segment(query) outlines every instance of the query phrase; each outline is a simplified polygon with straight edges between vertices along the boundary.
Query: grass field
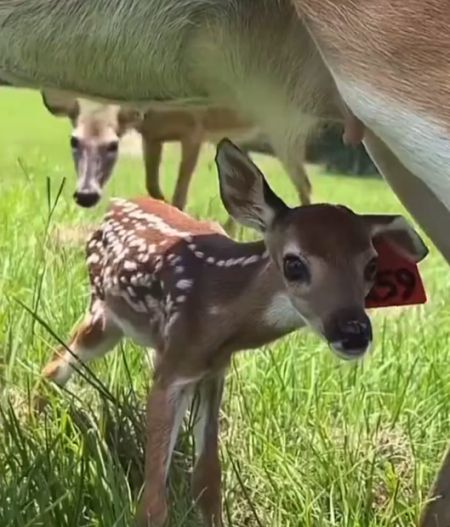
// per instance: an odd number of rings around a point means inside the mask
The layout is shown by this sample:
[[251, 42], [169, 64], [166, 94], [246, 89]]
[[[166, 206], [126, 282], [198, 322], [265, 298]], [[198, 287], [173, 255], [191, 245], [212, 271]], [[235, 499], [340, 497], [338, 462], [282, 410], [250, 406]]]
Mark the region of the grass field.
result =
[[[376, 347], [362, 364], [341, 363], [318, 338], [305, 331], [279, 341], [276, 345], [236, 357], [228, 378], [222, 417], [221, 454], [224, 470], [226, 524], [231, 526], [330, 527], [411, 526], [416, 520], [450, 435], [450, 272], [434, 248], [422, 267], [430, 302], [419, 308], [373, 312]], [[82, 246], [59, 246], [51, 234], [54, 228], [90, 224], [100, 218], [107, 202], [92, 211], [80, 210], [71, 200], [75, 180], [68, 145], [68, 123], [47, 115], [36, 94], [3, 90], [0, 99], [0, 166], [2, 182], [0, 221], [0, 527], [46, 527], [129, 526], [141, 482], [143, 430], [142, 411], [150, 375], [146, 353], [130, 342], [93, 365], [87, 381], [78, 375], [64, 392], [48, 387], [52, 403], [45, 414], [37, 418], [30, 411], [30, 398], [58, 336], [65, 341], [74, 323], [83, 316], [88, 292]], [[361, 212], [403, 212], [400, 204], [382, 181], [330, 176], [310, 167], [316, 201], [342, 202]], [[195, 216], [224, 220], [226, 216], [219, 200], [212, 148], [206, 149], [194, 180], [188, 210]], [[190, 448], [187, 435], [179, 444], [170, 478], [172, 525], [199, 525], [188, 498]], [[124, 158], [108, 190], [108, 195], [131, 196], [144, 193], [141, 160]], [[295, 193], [276, 160], [256, 157], [273, 185], [292, 205]], [[164, 167], [164, 186], [169, 193], [173, 185], [179, 150], [168, 147]]]

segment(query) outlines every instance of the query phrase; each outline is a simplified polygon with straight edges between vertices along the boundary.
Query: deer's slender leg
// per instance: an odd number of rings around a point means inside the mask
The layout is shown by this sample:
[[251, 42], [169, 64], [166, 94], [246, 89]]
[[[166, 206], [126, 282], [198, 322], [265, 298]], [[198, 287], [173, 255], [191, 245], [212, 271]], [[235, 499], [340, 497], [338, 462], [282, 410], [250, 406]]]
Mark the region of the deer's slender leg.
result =
[[106, 314], [101, 300], [95, 300], [89, 313], [81, 324], [76, 328], [68, 346], [72, 353], [63, 348], [57, 349], [52, 360], [46, 366], [43, 371], [44, 377], [55, 382], [61, 386], [65, 385], [75, 370], [73, 366], [77, 366], [77, 357], [81, 362], [86, 362], [94, 358], [102, 356], [112, 349], [118, 342], [122, 336], [122, 332]]
[[166, 480], [173, 450], [180, 426], [191, 398], [192, 389], [190, 385], [173, 382], [169, 382], [157, 374], [149, 395], [147, 407], [147, 438], [145, 452], [145, 475], [144, 490], [137, 516], [138, 524], [142, 526], [159, 527], [165, 524], [168, 515], [166, 497]]
[[297, 187], [297, 189], [300, 199], [301, 205], [310, 205], [311, 203], [312, 186], [307, 173], [304, 166], [303, 162], [298, 162], [296, 165], [296, 169], [292, 176], [294, 183]]
[[192, 478], [192, 488], [194, 500], [200, 507], [206, 527], [219, 527], [223, 526], [221, 508], [221, 470], [218, 449], [219, 417], [219, 411], [223, 392], [224, 378], [222, 373], [221, 375], [201, 381], [198, 385], [198, 403], [194, 409], [194, 425], [196, 460]]
[[423, 509], [419, 524], [419, 527], [444, 527], [450, 525], [450, 448], [448, 448], [437, 474], [430, 492], [430, 500]]
[[159, 141], [153, 140], [151, 136], [145, 132], [141, 132], [142, 138], [143, 152], [146, 176], [146, 188], [150, 196], [156, 199], [163, 200], [165, 199], [162, 191], [160, 187], [159, 171], [161, 160], [163, 144]]
[[294, 151], [295, 158], [291, 154], [287, 157], [279, 158], [289, 176], [292, 182], [296, 188], [302, 205], [307, 205], [311, 204], [311, 199], [312, 187], [304, 166], [304, 161], [305, 155], [304, 148]]
[[189, 187], [195, 167], [196, 167], [202, 143], [200, 139], [190, 137], [181, 140], [182, 155], [175, 189], [172, 201], [173, 205], [182, 210], [183, 210], [186, 204]]

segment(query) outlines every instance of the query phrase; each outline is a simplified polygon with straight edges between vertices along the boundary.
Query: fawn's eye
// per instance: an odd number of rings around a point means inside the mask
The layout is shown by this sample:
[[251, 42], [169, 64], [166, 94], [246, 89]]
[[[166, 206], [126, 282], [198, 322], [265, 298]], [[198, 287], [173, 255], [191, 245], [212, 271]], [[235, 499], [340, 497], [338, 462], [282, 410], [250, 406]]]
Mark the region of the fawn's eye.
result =
[[378, 267], [378, 260], [375, 256], [375, 258], [372, 258], [366, 266], [364, 272], [364, 276], [365, 280], [369, 282], [373, 282], [375, 279], [377, 273]]
[[306, 282], [310, 280], [310, 273], [308, 268], [306, 264], [299, 256], [293, 255], [285, 255], [283, 262], [283, 268], [284, 274], [287, 280], [291, 281]]
[[72, 136], [70, 139], [70, 144], [72, 149], [77, 149], [79, 147], [80, 143], [79, 139], [76, 137]]
[[106, 149], [108, 153], [117, 153], [118, 149], [119, 146], [117, 141], [112, 141], [106, 145]]

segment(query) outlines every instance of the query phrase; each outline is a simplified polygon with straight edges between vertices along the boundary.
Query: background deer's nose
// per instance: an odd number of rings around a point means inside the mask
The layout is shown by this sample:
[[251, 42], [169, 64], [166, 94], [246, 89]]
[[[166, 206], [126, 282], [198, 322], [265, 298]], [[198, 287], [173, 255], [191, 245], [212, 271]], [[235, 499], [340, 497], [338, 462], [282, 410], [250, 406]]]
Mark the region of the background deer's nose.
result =
[[85, 207], [91, 207], [98, 203], [100, 199], [100, 194], [96, 192], [80, 192], [76, 191], [73, 196], [75, 201], [79, 206]]

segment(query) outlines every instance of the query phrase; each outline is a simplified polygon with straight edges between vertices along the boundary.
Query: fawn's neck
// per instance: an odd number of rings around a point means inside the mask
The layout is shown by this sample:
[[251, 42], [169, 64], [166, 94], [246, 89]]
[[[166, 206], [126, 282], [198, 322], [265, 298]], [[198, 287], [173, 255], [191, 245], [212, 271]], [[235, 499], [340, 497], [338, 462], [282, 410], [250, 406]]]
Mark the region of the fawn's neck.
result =
[[238, 349], [258, 347], [303, 326], [303, 320], [289, 300], [280, 272], [270, 257], [263, 241], [247, 243], [238, 243], [228, 239], [221, 247], [209, 247], [209, 251], [205, 248], [205, 260], [210, 262], [210, 272], [204, 273], [202, 290], [207, 292], [206, 308], [209, 315], [217, 316], [222, 324], [225, 318], [229, 320], [236, 343], [232, 347]]

